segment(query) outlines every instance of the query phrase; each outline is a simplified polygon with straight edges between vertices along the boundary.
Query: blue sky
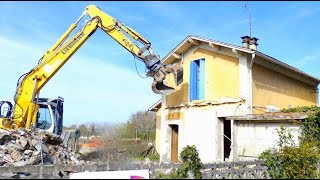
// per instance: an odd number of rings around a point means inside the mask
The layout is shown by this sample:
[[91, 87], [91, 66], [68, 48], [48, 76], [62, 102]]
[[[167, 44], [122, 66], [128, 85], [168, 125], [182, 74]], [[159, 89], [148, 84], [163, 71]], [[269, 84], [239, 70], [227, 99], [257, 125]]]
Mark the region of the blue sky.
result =
[[[76, 21], [87, 5], [94, 4], [108, 14], [132, 28], [149, 40], [155, 53], [163, 57], [187, 36], [191, 34], [237, 45], [241, 45], [241, 36], [249, 34], [248, 10], [243, 8], [245, 1], [212, 2], [182, 1], [138, 1], [134, 2], [116, 1], [73, 1], [67, 2], [51, 1], [38, 2], [26, 1], [14, 2], [1, 2], [0, 23], [1, 70], [0, 99], [12, 101], [18, 78], [37, 64], [38, 60], [60, 37], [67, 30], [71, 23]], [[102, 31], [98, 30], [77, 52], [41, 91], [40, 97], [56, 97], [61, 96], [65, 98], [65, 106], [64, 117], [66, 125], [94, 122], [124, 122], [128, 120], [131, 114], [139, 110], [146, 110], [159, 99], [160, 95], [154, 94], [151, 89], [152, 78], [142, 79], [136, 72], [132, 55]], [[259, 38], [258, 50], [297, 68], [313, 76], [320, 77], [320, 54], [319, 37], [320, 2], [250, 2], [248, 2], [252, 17], [252, 35]], [[144, 63], [137, 61], [139, 73], [145, 75]]]

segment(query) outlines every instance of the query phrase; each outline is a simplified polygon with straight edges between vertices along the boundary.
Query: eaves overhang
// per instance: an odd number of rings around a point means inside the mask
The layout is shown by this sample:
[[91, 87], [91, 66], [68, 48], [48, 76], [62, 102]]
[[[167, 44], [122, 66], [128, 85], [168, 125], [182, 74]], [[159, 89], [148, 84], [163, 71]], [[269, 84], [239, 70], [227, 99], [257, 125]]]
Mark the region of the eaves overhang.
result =
[[[182, 57], [182, 54], [187, 51], [190, 47], [199, 45], [201, 43], [207, 43], [213, 46], [218, 47], [223, 47], [228, 48], [245, 53], [252, 54], [262, 58], [272, 64], [281, 67], [279, 70], [281, 73], [281, 68], [283, 68], [297, 74], [297, 75], [301, 75], [313, 82], [310, 84], [318, 84], [320, 83], [320, 79], [311, 75], [308, 74], [294, 67], [280, 61], [259, 51], [253, 50], [239, 46], [234, 45], [214, 40], [193, 35], [189, 35], [181, 42], [171, 51], [161, 60], [163, 64], [168, 64]], [[297, 79], [297, 76], [293, 76], [289, 73], [287, 73], [287, 75], [292, 77]], [[298, 78], [299, 81], [302, 78]], [[256, 62], [254, 61], [254, 63], [258, 63]]]

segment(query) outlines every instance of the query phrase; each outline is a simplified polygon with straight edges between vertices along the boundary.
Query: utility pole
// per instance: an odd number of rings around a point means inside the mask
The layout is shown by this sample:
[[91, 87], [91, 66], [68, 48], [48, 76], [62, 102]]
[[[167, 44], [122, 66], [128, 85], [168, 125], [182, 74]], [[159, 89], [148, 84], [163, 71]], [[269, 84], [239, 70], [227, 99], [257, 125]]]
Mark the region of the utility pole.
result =
[[135, 134], [136, 134], [135, 138], [136, 137], [135, 139], [137, 140], [137, 130], [139, 129], [135, 128], [136, 132]]

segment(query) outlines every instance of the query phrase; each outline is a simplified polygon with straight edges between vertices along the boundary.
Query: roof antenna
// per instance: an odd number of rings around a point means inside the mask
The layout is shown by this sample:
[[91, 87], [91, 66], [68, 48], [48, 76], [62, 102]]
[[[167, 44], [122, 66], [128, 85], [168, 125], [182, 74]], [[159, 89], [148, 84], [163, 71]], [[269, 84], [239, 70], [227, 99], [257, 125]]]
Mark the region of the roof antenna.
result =
[[251, 22], [251, 14], [247, 1], [243, 7], [244, 8], [246, 8], [248, 10], [249, 20], [250, 33], [250, 37], [253, 37], [251, 36], [252, 32], [251, 34], [252, 29]]

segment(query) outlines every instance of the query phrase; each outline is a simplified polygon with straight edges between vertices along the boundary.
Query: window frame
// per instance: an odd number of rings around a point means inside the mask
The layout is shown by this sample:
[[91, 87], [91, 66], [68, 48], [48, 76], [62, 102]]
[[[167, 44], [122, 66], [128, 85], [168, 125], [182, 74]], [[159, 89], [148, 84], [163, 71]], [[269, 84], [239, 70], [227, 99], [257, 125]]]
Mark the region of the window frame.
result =
[[190, 61], [190, 72], [189, 91], [189, 98], [190, 102], [194, 100], [201, 100], [205, 99], [205, 58], [200, 58], [202, 59], [198, 59]]

